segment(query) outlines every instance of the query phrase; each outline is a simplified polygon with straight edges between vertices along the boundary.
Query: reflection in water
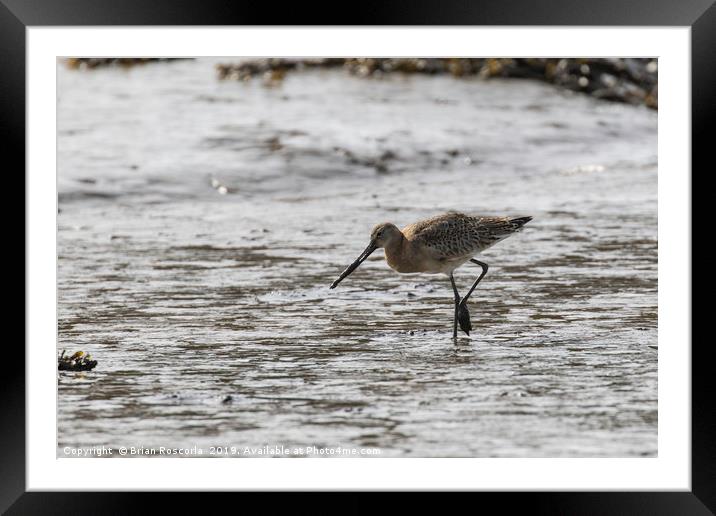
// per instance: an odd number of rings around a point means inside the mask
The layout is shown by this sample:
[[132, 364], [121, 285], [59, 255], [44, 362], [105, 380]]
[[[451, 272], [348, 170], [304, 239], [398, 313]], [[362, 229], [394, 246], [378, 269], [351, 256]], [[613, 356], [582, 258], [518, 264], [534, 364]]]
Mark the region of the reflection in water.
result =
[[[657, 387], [657, 301], [656, 114], [644, 108], [605, 103], [526, 81], [455, 80], [447, 77], [393, 78], [368, 81], [322, 71], [291, 75], [278, 89], [215, 81], [211, 62], [199, 60], [145, 66], [130, 70], [58, 71], [58, 183], [61, 211], [58, 216], [58, 350], [85, 350], [100, 362], [92, 373], [59, 373], [58, 446], [312, 446], [379, 447], [383, 456], [635, 456], [656, 455]], [[484, 214], [534, 215], [525, 230], [484, 253], [491, 270], [471, 298], [472, 336], [452, 343], [452, 292], [444, 276], [394, 274], [378, 251], [336, 290], [327, 290], [332, 280], [365, 247], [372, 225], [386, 220], [402, 225], [451, 209]], [[467, 289], [480, 270], [468, 264], [455, 273], [461, 290]]]

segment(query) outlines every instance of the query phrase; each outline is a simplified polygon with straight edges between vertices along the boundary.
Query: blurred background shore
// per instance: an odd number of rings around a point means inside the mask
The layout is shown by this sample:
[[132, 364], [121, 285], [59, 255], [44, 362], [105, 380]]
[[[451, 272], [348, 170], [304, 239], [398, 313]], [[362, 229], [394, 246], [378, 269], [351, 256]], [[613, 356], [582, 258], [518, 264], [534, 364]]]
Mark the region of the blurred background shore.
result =
[[[287, 72], [298, 72], [311, 69], [341, 68], [355, 76], [377, 78], [391, 73], [410, 74], [449, 74], [455, 77], [477, 76], [484, 79], [497, 77], [541, 80], [569, 90], [583, 92], [602, 99], [637, 104], [643, 103], [652, 108], [658, 108], [658, 60], [649, 58], [416, 58], [324, 58], [304, 59], [267, 58], [263, 59], [245, 59], [238, 63], [220, 63], [216, 65], [219, 78], [224, 79], [249, 80], [259, 76], [267, 86], [274, 86], [282, 80]], [[127, 67], [150, 62], [168, 60], [159, 58], [69, 58], [65, 61], [68, 67], [76, 69], [89, 69], [106, 66], [122, 66]]]

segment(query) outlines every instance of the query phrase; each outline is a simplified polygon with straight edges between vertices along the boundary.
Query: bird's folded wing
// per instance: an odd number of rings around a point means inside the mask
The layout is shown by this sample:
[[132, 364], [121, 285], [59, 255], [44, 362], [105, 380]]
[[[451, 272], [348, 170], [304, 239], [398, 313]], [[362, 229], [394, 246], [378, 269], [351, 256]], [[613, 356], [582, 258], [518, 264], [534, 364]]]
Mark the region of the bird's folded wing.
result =
[[519, 229], [520, 225], [512, 222], [509, 217], [472, 217], [465, 215], [453, 213], [435, 217], [407, 227], [403, 232], [409, 238], [419, 243], [426, 248], [431, 250], [440, 259], [454, 259], [469, 258], [509, 236]]

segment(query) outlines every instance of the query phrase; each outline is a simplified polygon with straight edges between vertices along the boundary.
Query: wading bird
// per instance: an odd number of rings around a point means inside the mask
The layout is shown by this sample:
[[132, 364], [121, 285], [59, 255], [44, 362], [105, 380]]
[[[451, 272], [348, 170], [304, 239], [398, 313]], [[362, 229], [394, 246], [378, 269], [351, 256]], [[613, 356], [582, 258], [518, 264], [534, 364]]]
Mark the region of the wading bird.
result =
[[[479, 253], [520, 230], [533, 217], [477, 217], [451, 212], [411, 224], [401, 230], [391, 223], [378, 224], [372, 231], [369, 245], [351, 265], [346, 268], [330, 287], [334, 288], [378, 248], [384, 248], [387, 262], [390, 267], [399, 273], [444, 273], [450, 278], [454, 296], [453, 338], [457, 338], [457, 325], [468, 335], [472, 328], [467, 302], [472, 293], [488, 271], [488, 264], [473, 258]], [[452, 271], [468, 261], [481, 266], [482, 271], [464, 298], [460, 298]]]

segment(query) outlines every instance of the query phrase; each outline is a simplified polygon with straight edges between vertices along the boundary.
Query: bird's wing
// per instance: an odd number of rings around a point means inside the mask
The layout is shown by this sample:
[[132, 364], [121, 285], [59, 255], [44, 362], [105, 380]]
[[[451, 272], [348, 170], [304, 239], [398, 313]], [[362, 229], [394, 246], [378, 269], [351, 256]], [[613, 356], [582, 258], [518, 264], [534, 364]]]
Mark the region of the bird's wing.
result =
[[478, 217], [475, 226], [475, 230], [479, 238], [485, 247], [489, 247], [520, 230], [525, 222], [523, 218], [501, 217]]
[[437, 259], [454, 259], [464, 256], [475, 254], [473, 250], [477, 243], [477, 236], [469, 225], [468, 217], [460, 214], [452, 213], [438, 216], [418, 222], [409, 226], [403, 230], [404, 235], [429, 252]]
[[450, 213], [422, 221], [406, 227], [403, 232], [407, 237], [429, 250], [439, 259], [458, 259], [471, 257], [512, 234], [518, 229], [520, 225], [513, 223], [509, 217], [473, 217], [456, 213]]

